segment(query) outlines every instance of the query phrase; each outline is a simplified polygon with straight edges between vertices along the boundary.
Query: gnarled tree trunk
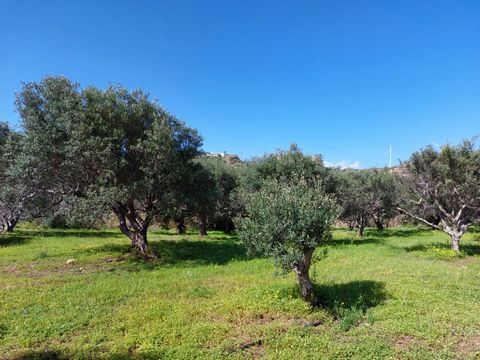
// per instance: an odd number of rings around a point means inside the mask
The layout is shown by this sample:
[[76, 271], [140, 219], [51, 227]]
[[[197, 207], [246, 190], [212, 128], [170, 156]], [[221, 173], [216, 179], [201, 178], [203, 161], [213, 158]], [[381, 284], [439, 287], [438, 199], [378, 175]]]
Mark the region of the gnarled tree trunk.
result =
[[363, 237], [364, 233], [364, 228], [366, 227], [362, 226], [359, 226], [357, 232], [358, 237]]
[[451, 249], [455, 251], [455, 252], [459, 252], [460, 250], [459, 246], [460, 240], [460, 239], [467, 230], [469, 226], [464, 226], [460, 225], [453, 228], [444, 224], [444, 226], [443, 231], [450, 235], [451, 239]]
[[159, 224], [161, 229], [164, 230], [169, 230], [169, 224], [168, 220], [162, 219]]
[[176, 222], [176, 233], [179, 234], [185, 234], [186, 232], [186, 228], [185, 223], [183, 219], [182, 219]]
[[[147, 256], [148, 245], [147, 238], [147, 232], [150, 221], [148, 215], [143, 219], [138, 215], [132, 206], [125, 206], [120, 204], [111, 207], [119, 220], [119, 228], [123, 234], [127, 236], [131, 241], [132, 247], [142, 255]], [[155, 257], [155, 254], [148, 254], [149, 257]]]
[[234, 224], [231, 218], [227, 218], [225, 221], [224, 233], [225, 232], [227, 234], [231, 234], [232, 232], [235, 228]]
[[134, 231], [127, 229], [120, 223], [119, 227], [122, 232], [123, 233], [127, 236], [128, 236], [131, 241], [132, 245], [133, 248], [143, 255], [147, 253], [148, 246], [147, 237], [147, 229], [141, 229], [137, 231], [134, 230]]
[[6, 214], [2, 216], [0, 216], [0, 233], [13, 232], [14, 229], [19, 220], [20, 216], [18, 215]]
[[199, 235], [202, 236], [206, 236], [207, 234], [207, 228], [206, 221], [206, 217], [202, 215], [199, 220]]
[[369, 220], [368, 216], [362, 215], [358, 217], [357, 222], [357, 227], [358, 229], [357, 234], [359, 237], [363, 237], [364, 233], [364, 230], [368, 224], [368, 220]]
[[147, 235], [146, 228], [144, 231], [131, 233], [129, 237], [131, 239], [133, 247], [142, 254], [146, 254], [147, 250]]
[[297, 264], [293, 264], [293, 270], [297, 275], [299, 283], [300, 292], [303, 299], [313, 305], [315, 305], [317, 301], [314, 291], [314, 288], [309, 276], [309, 270], [311, 265], [312, 257], [314, 250], [313, 248], [304, 248], [302, 260]]
[[458, 252], [460, 251], [459, 246], [460, 237], [457, 235], [452, 235], [452, 244], [451, 246], [454, 251]]
[[7, 221], [7, 226], [6, 231], [9, 232], [13, 232], [14, 229], [19, 220], [19, 216], [15, 216]]
[[456, 214], [451, 214], [446, 211], [443, 207], [439, 207], [440, 211], [439, 216], [441, 220], [439, 225], [443, 231], [451, 236], [451, 249], [456, 252], [460, 251], [459, 245], [460, 239], [463, 235], [468, 229], [471, 224], [464, 218], [462, 216], [466, 207], [464, 204]]
[[207, 229], [205, 223], [201, 222], [199, 225], [199, 234], [200, 236], [204, 236], [208, 235], [207, 233]]
[[384, 230], [384, 226], [382, 222], [382, 221], [377, 219], [376, 221], [375, 219], [375, 224], [377, 228], [377, 230], [382, 231]]

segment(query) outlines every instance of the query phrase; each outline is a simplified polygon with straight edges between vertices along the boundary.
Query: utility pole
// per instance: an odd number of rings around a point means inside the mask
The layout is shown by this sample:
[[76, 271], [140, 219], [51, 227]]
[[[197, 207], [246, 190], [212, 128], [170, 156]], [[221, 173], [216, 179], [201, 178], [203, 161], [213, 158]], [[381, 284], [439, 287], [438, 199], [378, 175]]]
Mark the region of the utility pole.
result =
[[392, 145], [390, 145], [389, 150], [389, 168], [393, 167], [392, 166]]

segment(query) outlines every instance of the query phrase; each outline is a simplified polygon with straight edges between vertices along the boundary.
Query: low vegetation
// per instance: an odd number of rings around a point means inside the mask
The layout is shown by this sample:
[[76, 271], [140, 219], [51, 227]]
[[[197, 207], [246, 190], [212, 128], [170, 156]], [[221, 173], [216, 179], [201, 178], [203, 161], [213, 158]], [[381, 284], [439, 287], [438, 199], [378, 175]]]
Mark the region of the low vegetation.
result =
[[474, 358], [480, 355], [480, 304], [479, 300], [480, 266], [480, 233], [474, 228], [464, 235], [462, 255], [450, 250], [449, 237], [441, 232], [410, 227], [367, 231], [361, 239], [352, 231], [336, 229], [326, 246], [330, 255], [311, 268], [311, 276], [322, 307], [313, 308], [301, 299], [293, 273], [277, 277], [271, 259], [247, 257], [244, 246], [234, 237], [210, 230], [208, 237], [194, 234], [176, 235], [173, 231], [153, 230], [149, 232], [149, 245], [161, 255], [160, 259], [148, 262], [132, 254], [128, 243], [118, 230], [62, 230], [22, 227], [0, 238], [0, 359], [57, 359], [260, 358], [331, 358], [377, 359], [392, 358], [429, 359]]

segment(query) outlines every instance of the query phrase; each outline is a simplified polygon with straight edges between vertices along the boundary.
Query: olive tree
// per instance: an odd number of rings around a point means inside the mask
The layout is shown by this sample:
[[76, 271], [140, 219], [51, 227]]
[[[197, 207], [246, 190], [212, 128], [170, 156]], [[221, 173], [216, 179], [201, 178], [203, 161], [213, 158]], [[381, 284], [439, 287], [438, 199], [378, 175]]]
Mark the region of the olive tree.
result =
[[[475, 146], [475, 142], [467, 140], [457, 146], [445, 145], [440, 150], [436, 150], [430, 146], [413, 154], [405, 166], [405, 174], [401, 177], [403, 185], [403, 190], [402, 204], [398, 207], [399, 211], [417, 220], [446, 233], [451, 237], [451, 248], [458, 253], [460, 240], [462, 236], [472, 224], [480, 220], [480, 150]], [[440, 218], [440, 223], [432, 222], [431, 217], [436, 217]]]
[[131, 240], [132, 246], [142, 254], [147, 254], [147, 230], [155, 215], [161, 214], [177, 204], [176, 200], [185, 188], [184, 179], [193, 159], [198, 153], [202, 141], [196, 130], [188, 127], [153, 101], [141, 90], [129, 91], [119, 86], [110, 86], [104, 91], [91, 86], [81, 90], [79, 85], [63, 77], [48, 77], [37, 83], [27, 83], [17, 97], [17, 106], [21, 116], [26, 138], [24, 169], [32, 172], [32, 177], [37, 182], [36, 186], [60, 201], [68, 196], [86, 197], [102, 204], [117, 216], [120, 230]]
[[232, 197], [236, 206], [238, 215], [244, 214], [246, 211], [245, 207], [247, 195], [251, 193], [259, 190], [267, 183], [273, 180], [282, 183], [289, 183], [297, 181], [300, 177], [304, 182], [313, 184], [321, 181], [323, 185], [322, 193], [330, 193], [329, 178], [328, 174], [323, 162], [321, 155], [316, 155], [312, 156], [303, 153], [296, 144], [291, 144], [288, 150], [279, 150], [273, 153], [266, 154], [260, 157], [254, 158], [238, 168], [238, 187], [234, 192]]
[[171, 220], [175, 221], [177, 234], [184, 234], [186, 231], [186, 219], [198, 221], [199, 236], [203, 236], [207, 235], [207, 225], [209, 217], [213, 214], [215, 208], [216, 194], [215, 184], [210, 172], [206, 169], [196, 160], [187, 167], [182, 179], [183, 189], [177, 195], [175, 199], [175, 204], [162, 219], [165, 221]]
[[203, 156], [196, 160], [208, 174], [209, 181], [207, 183], [206, 175], [199, 177], [199, 182], [204, 184], [201, 198], [199, 200], [200, 209], [206, 215], [204, 220], [200, 215], [200, 225], [206, 219], [215, 229], [222, 230], [228, 233], [233, 230], [233, 219], [240, 211], [235, 192], [239, 184], [239, 174], [245, 166], [242, 163], [230, 164], [222, 158], [216, 157], [207, 157]]
[[316, 300], [313, 285], [309, 276], [309, 271], [315, 249], [331, 237], [330, 227], [338, 216], [339, 209], [334, 200], [324, 193], [323, 187], [318, 181], [308, 182], [303, 179], [298, 179], [297, 181], [283, 182], [272, 180], [265, 182], [260, 190], [247, 196], [246, 207], [246, 217], [236, 219], [237, 232], [251, 254], [260, 254], [273, 257], [275, 262], [284, 272], [293, 271], [297, 274], [301, 295], [305, 300], [314, 304]]
[[26, 217], [34, 195], [34, 190], [27, 188], [23, 180], [23, 176], [18, 170], [16, 166], [22, 155], [23, 137], [21, 133], [12, 130], [7, 123], [0, 123], [0, 232], [12, 232], [21, 217]]
[[383, 230], [390, 220], [397, 214], [396, 207], [398, 200], [398, 185], [397, 176], [385, 167], [384, 169], [375, 169], [371, 170], [370, 181], [370, 187], [376, 206], [372, 206], [372, 218], [378, 230]]
[[335, 192], [342, 209], [340, 219], [351, 226], [358, 228], [358, 236], [363, 236], [364, 230], [368, 225], [370, 221], [373, 221], [379, 230], [383, 230], [384, 225], [389, 218], [393, 217], [396, 211], [395, 207], [397, 199], [397, 187], [394, 175], [387, 169], [369, 169], [367, 170], [335, 170], [332, 174]]
[[191, 192], [193, 194], [191, 204], [195, 216], [198, 220], [199, 234], [201, 236], [207, 235], [208, 220], [214, 215], [217, 201], [219, 194], [218, 194], [215, 181], [211, 173], [204, 167], [200, 164], [196, 163], [194, 169], [191, 174], [193, 188]]
[[322, 157], [319, 155], [310, 156], [303, 153], [296, 144], [291, 144], [287, 151], [279, 151], [256, 158], [248, 162], [241, 173], [241, 188], [248, 191], [260, 189], [264, 181], [273, 179], [281, 181], [290, 181], [302, 176], [305, 181], [315, 181], [319, 179], [325, 180], [326, 176], [326, 169], [323, 163]]

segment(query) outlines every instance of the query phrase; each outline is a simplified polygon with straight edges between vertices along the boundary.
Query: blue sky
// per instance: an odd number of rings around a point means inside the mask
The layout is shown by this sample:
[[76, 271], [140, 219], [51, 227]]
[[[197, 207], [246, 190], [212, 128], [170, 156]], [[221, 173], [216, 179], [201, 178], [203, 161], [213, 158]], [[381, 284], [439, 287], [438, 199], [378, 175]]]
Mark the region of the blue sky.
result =
[[387, 149], [392, 144], [394, 161], [407, 159], [410, 153], [428, 144], [454, 143], [480, 133], [480, 1], [378, 1], [373, 0], [261, 1], [238, 0], [158, 1], [34, 1], [0, 0], [0, 119], [19, 124], [19, 118], [14, 109], [14, 92], [19, 90], [21, 82], [37, 81], [47, 74], [65, 75], [82, 84], [102, 87], [118, 83], [130, 88], [143, 88], [175, 115], [197, 129], [204, 136], [204, 150], [236, 153], [245, 158], [284, 148], [294, 141], [307, 153], [321, 153], [328, 162], [359, 163], [361, 167], [382, 166], [388, 163]]

